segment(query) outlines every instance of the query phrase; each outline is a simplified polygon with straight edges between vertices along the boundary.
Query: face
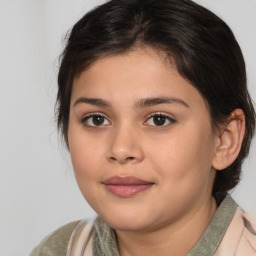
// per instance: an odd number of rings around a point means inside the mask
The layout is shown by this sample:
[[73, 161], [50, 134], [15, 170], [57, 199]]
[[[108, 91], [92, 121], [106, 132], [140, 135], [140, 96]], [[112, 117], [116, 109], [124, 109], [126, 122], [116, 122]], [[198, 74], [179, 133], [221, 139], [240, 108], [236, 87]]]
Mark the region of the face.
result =
[[217, 140], [211, 126], [209, 112], [204, 100], [197, 90], [187, 81], [180, 76], [174, 65], [165, 61], [162, 56], [151, 49], [137, 49], [124, 54], [104, 58], [96, 62], [87, 70], [74, 80], [71, 98], [69, 128], [68, 134], [69, 148], [77, 182], [84, 197], [96, 212], [111, 226], [119, 230], [147, 230], [174, 223], [183, 218], [189, 218], [210, 200], [212, 187], [215, 174], [212, 166]]

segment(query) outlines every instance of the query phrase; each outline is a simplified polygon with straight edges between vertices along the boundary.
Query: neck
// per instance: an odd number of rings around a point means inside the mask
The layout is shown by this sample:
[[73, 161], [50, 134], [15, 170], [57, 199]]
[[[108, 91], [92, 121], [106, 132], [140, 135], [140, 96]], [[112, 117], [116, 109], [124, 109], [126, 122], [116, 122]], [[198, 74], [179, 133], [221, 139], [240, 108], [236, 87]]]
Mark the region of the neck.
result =
[[215, 200], [212, 196], [208, 201], [199, 208], [191, 213], [186, 214], [174, 223], [165, 223], [160, 227], [151, 230], [136, 232], [138, 231], [117, 231], [116, 230], [119, 250], [121, 256], [158, 255], [165, 256], [169, 255], [178, 256], [183, 256], [188, 254], [198, 241], [208, 226], [217, 208]]

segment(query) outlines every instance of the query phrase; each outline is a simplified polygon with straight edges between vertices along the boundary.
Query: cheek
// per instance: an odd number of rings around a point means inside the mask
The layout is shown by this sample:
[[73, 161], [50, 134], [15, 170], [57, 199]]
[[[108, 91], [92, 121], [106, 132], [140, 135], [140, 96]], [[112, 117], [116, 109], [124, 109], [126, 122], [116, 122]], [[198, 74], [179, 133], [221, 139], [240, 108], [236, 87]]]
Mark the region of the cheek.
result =
[[79, 134], [75, 132], [75, 136], [71, 135], [70, 146], [70, 151], [73, 168], [77, 183], [79, 187], [82, 194], [89, 204], [94, 208], [94, 203], [101, 200], [97, 198], [98, 190], [98, 186], [100, 179], [100, 171], [102, 168], [100, 160], [101, 159], [100, 154], [101, 154], [100, 149], [97, 144], [93, 143], [90, 137], [86, 138], [83, 136], [79, 136]]
[[211, 127], [208, 126], [199, 128], [201, 127], [195, 126], [184, 127], [181, 129], [174, 130], [176, 131], [164, 140], [154, 144], [154, 146], [150, 152], [151, 156], [152, 165], [156, 168], [161, 176], [165, 176], [170, 179], [174, 181], [174, 184], [178, 180], [184, 179], [184, 177], [188, 177], [190, 179], [200, 178], [200, 177], [209, 175], [211, 168], [211, 164], [213, 156], [213, 143], [212, 136]]
[[69, 133], [69, 149], [74, 170], [78, 183], [82, 180], [86, 182], [92, 178], [95, 175], [97, 170], [96, 166], [100, 163], [99, 159], [102, 158], [101, 153], [102, 147], [99, 147], [100, 141], [94, 141], [92, 136], [87, 136], [82, 130], [78, 129], [74, 129], [73, 130], [71, 126]]

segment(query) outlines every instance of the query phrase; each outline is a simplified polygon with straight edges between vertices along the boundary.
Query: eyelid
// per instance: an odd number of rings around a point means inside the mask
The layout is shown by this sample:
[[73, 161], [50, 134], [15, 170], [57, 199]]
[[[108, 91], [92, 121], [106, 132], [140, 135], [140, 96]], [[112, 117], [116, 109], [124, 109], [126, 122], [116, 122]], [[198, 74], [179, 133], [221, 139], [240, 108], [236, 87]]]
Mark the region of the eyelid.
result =
[[[88, 113], [81, 118], [81, 123], [88, 127], [95, 128], [95, 127], [100, 128], [110, 125], [111, 123], [110, 119], [103, 113], [99, 112], [90, 112], [92, 113]], [[176, 122], [176, 120], [168, 114], [161, 112], [156, 112], [152, 113], [146, 117], [146, 121], [142, 124], [146, 125], [161, 128], [166, 127]], [[147, 124], [150, 119], [156, 117], [156, 116], [160, 116], [165, 118], [168, 122], [169, 123], [161, 125]], [[85, 122], [90, 118], [95, 116], [99, 116], [104, 118], [105, 120], [103, 124], [97, 125], [89, 124]], [[106, 125], [105, 123], [104, 125], [105, 121], [109, 122]]]
[[[81, 123], [82, 123], [87, 127], [95, 128], [95, 127], [99, 128], [104, 127], [108, 125], [112, 123], [111, 122], [107, 116], [106, 118], [106, 115], [100, 112], [90, 112], [92, 113], [88, 113], [81, 118]], [[97, 125], [99, 126], [95, 125], [91, 125], [84, 123], [90, 118], [95, 116], [100, 116], [104, 118], [104, 119], [108, 121], [108, 124], [106, 125], [107, 124]]]
[[152, 118], [157, 116], [161, 116], [166, 118], [169, 122], [168, 124], [162, 125], [156, 126], [158, 125], [148, 125], [150, 126], [162, 128], [170, 125], [176, 122], [176, 120], [168, 114], [161, 112], [154, 112], [156, 113], [152, 113], [147, 117], [145, 122], [143, 123], [147, 125], [146, 123]]

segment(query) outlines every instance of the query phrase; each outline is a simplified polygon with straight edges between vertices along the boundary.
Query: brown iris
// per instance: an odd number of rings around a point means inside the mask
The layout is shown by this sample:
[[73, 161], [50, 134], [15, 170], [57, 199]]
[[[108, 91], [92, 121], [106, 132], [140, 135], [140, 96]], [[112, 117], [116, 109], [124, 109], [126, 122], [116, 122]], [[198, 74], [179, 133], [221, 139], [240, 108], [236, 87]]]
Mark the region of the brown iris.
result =
[[164, 125], [166, 121], [166, 117], [161, 115], [155, 115], [153, 118], [153, 122], [156, 126], [160, 126]]
[[98, 115], [95, 115], [91, 117], [92, 119], [92, 123], [96, 126], [102, 125], [104, 123], [104, 119], [106, 119], [102, 116]]

